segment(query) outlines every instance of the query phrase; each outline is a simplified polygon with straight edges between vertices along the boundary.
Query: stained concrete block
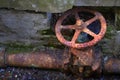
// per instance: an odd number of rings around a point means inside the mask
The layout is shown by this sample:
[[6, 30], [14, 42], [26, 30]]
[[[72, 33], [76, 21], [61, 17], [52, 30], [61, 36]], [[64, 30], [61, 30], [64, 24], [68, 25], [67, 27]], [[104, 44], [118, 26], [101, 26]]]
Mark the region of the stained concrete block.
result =
[[46, 29], [48, 29], [51, 27], [47, 26], [48, 19], [47, 21], [48, 17], [47, 19], [47, 14], [43, 13], [34, 13], [22, 11], [18, 11], [12, 10], [1, 9], [0, 12], [0, 43], [10, 43], [12, 42], [17, 43], [15, 42], [19, 43], [28, 44], [33, 44], [42, 43], [40, 39], [43, 37], [45, 37], [38, 32]]
[[116, 6], [120, 6], [120, 0], [75, 0], [75, 1], [74, 5], [77, 6], [110, 6], [111, 7]]
[[20, 10], [33, 10], [37, 12], [37, 11], [41, 12], [39, 11], [45, 12], [58, 13], [63, 12], [67, 10], [72, 8], [74, 6], [112, 6], [110, 7], [116, 6], [120, 6], [120, 0], [0, 0], [0, 8], [4, 8], [2, 7], [8, 8], [12, 8]]
[[51, 13], [61, 12], [65, 11], [71, 8], [72, 8], [74, 1], [75, 0], [0, 0], [0, 7], [14, 8], [20, 10], [32, 10], [46, 12], [53, 12]]

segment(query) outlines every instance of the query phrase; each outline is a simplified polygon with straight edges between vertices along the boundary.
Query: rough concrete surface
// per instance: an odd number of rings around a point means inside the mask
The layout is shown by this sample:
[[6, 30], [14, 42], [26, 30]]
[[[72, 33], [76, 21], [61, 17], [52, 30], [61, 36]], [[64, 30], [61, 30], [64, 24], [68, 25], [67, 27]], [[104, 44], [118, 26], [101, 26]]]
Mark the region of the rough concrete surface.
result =
[[46, 14], [42, 13], [38, 13], [40, 14], [29, 12], [30, 13], [23, 11], [17, 11], [9, 10], [1, 9], [0, 12], [0, 43], [4, 43], [17, 42], [21, 42], [19, 43], [23, 42], [25, 44], [35, 43], [40, 42], [40, 38], [42, 37], [39, 33], [40, 30], [48, 29], [49, 27], [47, 25], [47, 20], [48, 22]]
[[37, 11], [48, 12], [54, 12], [52, 13], [57, 12], [62, 12], [67, 10], [71, 8], [72, 8], [74, 1], [75, 0], [0, 0], [0, 7], [13, 8], [20, 10], [35, 10], [37, 13]]
[[107, 6], [111, 7], [116, 6], [120, 6], [120, 0], [0, 0], [0, 8], [12, 8], [20, 10], [33, 10], [37, 12], [38, 11], [55, 13], [63, 12], [73, 7], [74, 6]]
[[74, 5], [79, 6], [109, 6], [113, 7], [114, 6], [120, 6], [120, 0], [75, 0], [75, 1]]

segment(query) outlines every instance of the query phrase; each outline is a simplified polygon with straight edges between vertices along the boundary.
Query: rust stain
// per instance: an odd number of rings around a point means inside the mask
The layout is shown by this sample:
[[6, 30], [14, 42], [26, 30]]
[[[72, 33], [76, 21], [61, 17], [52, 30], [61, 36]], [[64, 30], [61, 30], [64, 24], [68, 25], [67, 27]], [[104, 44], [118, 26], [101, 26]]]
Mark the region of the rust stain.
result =
[[78, 60], [82, 66], [92, 66], [94, 58], [94, 57], [93, 54], [94, 56], [93, 49], [91, 48], [83, 49], [81, 50], [73, 48], [71, 48], [71, 52], [77, 57], [78, 57]]
[[51, 54], [44, 52], [36, 52], [34, 53], [26, 53], [12, 54], [8, 55], [7, 60], [8, 65], [13, 66], [29, 67], [36, 67], [40, 68], [53, 69], [51, 68], [56, 69], [65, 68], [65, 64], [68, 64], [66, 63], [68, 59], [69, 61], [69, 57], [67, 58], [63, 58], [66, 56], [62, 55], [61, 57], [58, 56], [62, 54]]

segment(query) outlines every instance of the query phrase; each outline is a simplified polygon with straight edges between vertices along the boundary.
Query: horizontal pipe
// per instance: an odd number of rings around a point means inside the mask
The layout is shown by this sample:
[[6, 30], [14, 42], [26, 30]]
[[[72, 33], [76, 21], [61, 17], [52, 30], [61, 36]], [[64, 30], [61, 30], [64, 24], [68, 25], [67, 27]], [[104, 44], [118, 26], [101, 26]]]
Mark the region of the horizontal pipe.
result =
[[[67, 64], [70, 63], [70, 54], [66, 53], [60, 54], [62, 53], [53, 53], [41, 52], [29, 53], [25, 53], [9, 54], [5, 54], [4, 51], [0, 51], [0, 67], [4, 67], [5, 65], [12, 66], [28, 67], [35, 67], [39, 68], [52, 69], [62, 69], [67, 70], [70, 68], [67, 66], [72, 65], [74, 64]], [[120, 61], [119, 59], [109, 58], [100, 65], [104, 64], [103, 65], [103, 70], [104, 72], [102, 73], [120, 73]], [[72, 70], [72, 67], [71, 68]]]
[[65, 54], [57, 53], [53, 53], [49, 54], [51, 53], [41, 52], [37, 52], [33, 53], [23, 53], [11, 54], [7, 54], [6, 57], [6, 62], [5, 60], [6, 64], [6, 65], [13, 66], [28, 67], [35, 67], [39, 68], [52, 69], [66, 69], [66, 65], [69, 61], [69, 59], [68, 54], [64, 53]]
[[103, 71], [110, 73], [120, 73], [120, 60], [118, 59], [110, 58], [104, 62], [104, 66]]

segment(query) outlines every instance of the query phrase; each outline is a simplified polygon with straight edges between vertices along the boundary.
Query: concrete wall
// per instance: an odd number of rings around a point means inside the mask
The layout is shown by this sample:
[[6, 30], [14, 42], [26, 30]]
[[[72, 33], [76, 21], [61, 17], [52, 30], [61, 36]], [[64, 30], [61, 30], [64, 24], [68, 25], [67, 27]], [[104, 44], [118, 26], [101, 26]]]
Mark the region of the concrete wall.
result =
[[0, 0], [0, 8], [4, 8], [2, 7], [8, 8], [12, 8], [20, 10], [33, 10], [37, 12], [38, 11], [46, 12], [50, 12], [54, 13], [63, 12], [73, 7], [74, 6], [112, 6], [110, 7], [116, 6], [120, 6], [120, 0]]
[[0, 12], [0, 43], [20, 43], [25, 45], [42, 43], [41, 40], [44, 36], [40, 34], [40, 31], [45, 30], [51, 28], [46, 24], [48, 23], [47, 14], [45, 13], [37, 13], [22, 11], [9, 10], [5, 9], [1, 9]]
[[35, 10], [37, 13], [37, 11], [48, 12], [54, 12], [52, 13], [57, 12], [62, 12], [67, 10], [71, 8], [72, 8], [74, 1], [75, 0], [0, 0], [0, 7], [2, 8], [3, 7], [10, 8], [14, 8], [20, 10]]
[[120, 0], [75, 0], [75, 1], [74, 5], [77, 6], [107, 6], [111, 7], [116, 6], [120, 6]]

